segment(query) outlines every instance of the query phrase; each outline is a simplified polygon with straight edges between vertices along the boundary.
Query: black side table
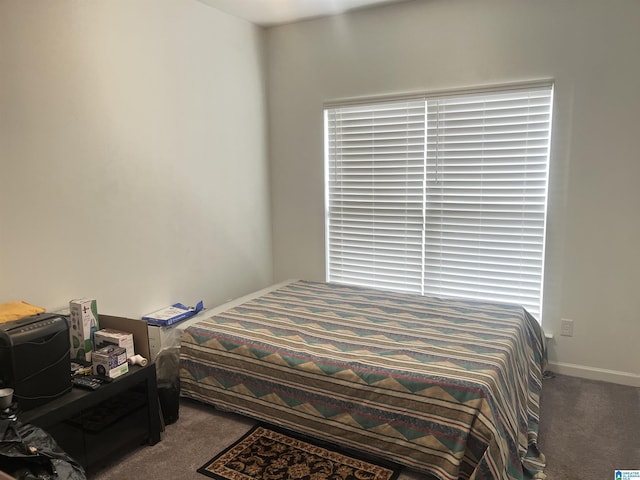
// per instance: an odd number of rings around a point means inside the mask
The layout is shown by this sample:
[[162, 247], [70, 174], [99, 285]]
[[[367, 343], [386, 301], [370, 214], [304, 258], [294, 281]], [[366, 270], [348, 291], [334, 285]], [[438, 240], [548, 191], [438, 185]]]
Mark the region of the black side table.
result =
[[39, 426], [52, 435], [61, 448], [80, 463], [88, 471], [107, 464], [114, 455], [125, 452], [145, 442], [152, 446], [160, 441], [161, 426], [159, 413], [155, 364], [144, 366], [130, 366], [129, 373], [121, 376], [93, 391], [84, 390], [74, 387], [72, 391], [46, 404], [22, 413], [18, 418], [23, 423], [29, 423]]

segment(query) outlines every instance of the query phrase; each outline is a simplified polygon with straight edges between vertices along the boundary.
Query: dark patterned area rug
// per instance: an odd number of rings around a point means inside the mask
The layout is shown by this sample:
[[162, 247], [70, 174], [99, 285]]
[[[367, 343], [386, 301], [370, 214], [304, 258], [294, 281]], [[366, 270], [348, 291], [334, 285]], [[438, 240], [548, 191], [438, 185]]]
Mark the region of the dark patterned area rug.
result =
[[399, 473], [399, 468], [383, 464], [378, 464], [305, 441], [283, 432], [277, 431], [263, 425], [258, 425], [235, 443], [198, 469], [198, 472], [218, 480], [373, 480], [395, 480]]

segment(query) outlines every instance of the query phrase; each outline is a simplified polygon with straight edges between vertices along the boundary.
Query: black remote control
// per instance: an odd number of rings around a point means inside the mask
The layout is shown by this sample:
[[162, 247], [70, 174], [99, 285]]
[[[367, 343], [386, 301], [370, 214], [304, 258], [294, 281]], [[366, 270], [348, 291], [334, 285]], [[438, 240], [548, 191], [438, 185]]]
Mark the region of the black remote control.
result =
[[72, 384], [77, 387], [90, 390], [94, 390], [98, 389], [101, 385], [101, 383], [97, 381], [82, 375], [77, 375], [72, 377]]
[[101, 375], [91, 375], [89, 378], [101, 384], [108, 383], [112, 383], [113, 379], [107, 376]]

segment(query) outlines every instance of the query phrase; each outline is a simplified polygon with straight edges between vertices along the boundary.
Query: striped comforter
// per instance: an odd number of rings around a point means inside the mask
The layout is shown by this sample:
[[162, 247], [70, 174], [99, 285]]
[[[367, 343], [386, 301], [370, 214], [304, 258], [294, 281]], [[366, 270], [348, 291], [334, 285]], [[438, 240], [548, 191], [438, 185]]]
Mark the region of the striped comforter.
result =
[[542, 372], [545, 355], [543, 337], [539, 324], [520, 306], [417, 296], [299, 280], [188, 327], [182, 337], [180, 367], [182, 395], [377, 456], [432, 475], [441, 480], [542, 478], [543, 456], [538, 453], [536, 443]]

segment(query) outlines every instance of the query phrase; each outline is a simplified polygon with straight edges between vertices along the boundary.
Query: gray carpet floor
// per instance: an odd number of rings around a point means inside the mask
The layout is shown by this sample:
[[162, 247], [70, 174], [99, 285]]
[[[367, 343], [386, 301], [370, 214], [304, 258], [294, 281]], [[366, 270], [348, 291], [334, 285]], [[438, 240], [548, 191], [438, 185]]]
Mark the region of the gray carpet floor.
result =
[[[548, 480], [614, 479], [614, 469], [640, 469], [640, 389], [636, 388], [564, 376], [545, 380], [542, 399], [539, 447], [547, 459], [546, 473]], [[217, 411], [211, 407], [182, 398], [179, 421], [166, 427], [162, 435], [162, 441], [154, 446], [142, 446], [120, 458], [112, 464], [97, 472], [90, 472], [89, 478], [93, 480], [121, 480], [170, 479], [203, 480], [207, 478], [195, 471], [221, 450], [232, 444], [255, 424], [252, 420], [232, 414]], [[427, 476], [404, 470], [398, 480], [426, 480]]]
[[539, 446], [547, 460], [546, 474], [549, 480], [613, 479], [615, 469], [640, 470], [640, 388], [631, 387], [564, 376], [558, 376], [544, 381], [539, 436]]

